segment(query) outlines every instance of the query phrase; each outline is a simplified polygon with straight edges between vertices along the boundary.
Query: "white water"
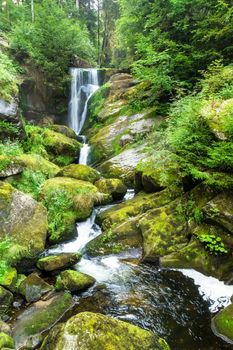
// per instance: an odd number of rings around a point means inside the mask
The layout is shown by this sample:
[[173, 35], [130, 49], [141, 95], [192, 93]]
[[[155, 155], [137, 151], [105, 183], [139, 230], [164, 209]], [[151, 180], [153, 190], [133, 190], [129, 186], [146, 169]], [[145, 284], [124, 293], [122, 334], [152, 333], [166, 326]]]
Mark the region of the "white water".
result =
[[98, 71], [99, 70], [95, 69], [70, 68], [71, 80], [71, 96], [69, 104], [69, 125], [78, 135], [81, 131], [85, 121], [87, 114], [88, 102], [93, 93], [99, 88], [98, 75]]
[[79, 160], [79, 164], [81, 164], [86, 165], [88, 162], [88, 157], [90, 153], [90, 147], [86, 141], [86, 137], [85, 136], [81, 136], [82, 138], [83, 147], [81, 148], [80, 153]]

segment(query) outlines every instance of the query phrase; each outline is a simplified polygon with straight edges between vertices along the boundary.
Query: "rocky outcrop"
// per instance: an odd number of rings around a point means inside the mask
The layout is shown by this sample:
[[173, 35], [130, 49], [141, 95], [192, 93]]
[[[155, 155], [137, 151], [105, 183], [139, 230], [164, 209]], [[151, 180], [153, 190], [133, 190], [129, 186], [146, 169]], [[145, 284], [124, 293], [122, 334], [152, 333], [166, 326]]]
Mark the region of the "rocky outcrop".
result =
[[169, 347], [166, 341], [149, 331], [144, 330], [138, 327], [103, 315], [86, 312], [87, 313], [81, 313], [71, 318], [64, 324], [62, 324], [54, 328], [49, 334], [42, 345], [41, 350], [66, 350], [64, 349], [74, 350], [78, 348], [88, 350], [97, 349], [108, 349], [126, 350], [124, 349], [139, 350], [143, 349], [146, 350], [169, 350]]

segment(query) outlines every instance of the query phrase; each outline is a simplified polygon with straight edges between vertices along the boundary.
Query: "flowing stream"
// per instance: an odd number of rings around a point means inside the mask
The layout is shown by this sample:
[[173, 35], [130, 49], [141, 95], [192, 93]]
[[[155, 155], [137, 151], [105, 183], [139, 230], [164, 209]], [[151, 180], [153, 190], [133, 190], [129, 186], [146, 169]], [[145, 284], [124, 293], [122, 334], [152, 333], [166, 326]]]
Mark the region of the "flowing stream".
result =
[[[161, 269], [152, 265], [143, 264], [139, 265], [135, 264], [135, 260], [140, 257], [142, 251], [133, 249], [121, 254], [94, 258], [88, 257], [85, 253], [86, 244], [101, 233], [101, 228], [94, 222], [98, 212], [105, 210], [110, 206], [96, 207], [88, 220], [77, 224], [77, 235], [76, 240], [50, 248], [46, 253], [71, 252], [82, 251], [83, 257], [75, 267], [80, 271], [93, 276], [96, 280], [96, 284], [86, 292], [76, 296], [76, 308], [74, 312], [89, 311], [103, 313], [156, 332], [168, 341], [172, 350], [213, 350], [232, 349], [232, 345], [226, 343], [214, 335], [211, 330], [211, 317], [222, 307], [230, 304], [230, 298], [233, 293], [233, 286], [228, 286], [214, 278], [205, 276], [194, 270], [183, 270]], [[94, 69], [80, 69], [72, 68], [71, 73], [72, 77], [69, 124], [79, 135], [81, 131], [87, 114], [88, 101], [93, 93], [98, 89], [98, 72]], [[86, 165], [90, 149], [83, 135], [83, 146], [79, 162]], [[134, 196], [133, 190], [129, 190], [123, 200], [128, 200]]]

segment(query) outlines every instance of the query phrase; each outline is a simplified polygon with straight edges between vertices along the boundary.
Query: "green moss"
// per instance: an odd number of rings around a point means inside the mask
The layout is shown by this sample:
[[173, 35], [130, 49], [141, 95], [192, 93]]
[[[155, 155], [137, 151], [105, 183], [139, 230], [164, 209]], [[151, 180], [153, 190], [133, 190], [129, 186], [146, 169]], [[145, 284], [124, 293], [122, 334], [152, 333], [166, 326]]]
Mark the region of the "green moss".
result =
[[75, 264], [80, 260], [81, 256], [79, 253], [65, 253], [57, 255], [49, 256], [42, 258], [37, 261], [37, 266], [39, 269], [47, 271], [51, 271], [65, 268], [71, 266]]
[[0, 349], [7, 348], [11, 349], [15, 349], [14, 342], [14, 341], [9, 335], [4, 333], [0, 333]]
[[[93, 349], [98, 350], [122, 350], [126, 349], [133, 350], [137, 350], [141, 349], [148, 350], [168, 350], [170, 349], [167, 343], [152, 332], [144, 330], [138, 327], [103, 315], [86, 312], [84, 313], [80, 313], [68, 320], [68, 322], [62, 326], [55, 327], [51, 332], [42, 345], [41, 350], [64, 350], [68, 343], [64, 341], [64, 333], [68, 334], [72, 340], [72, 342], [68, 342], [69, 349], [74, 350], [79, 346], [80, 350], [89, 350]], [[54, 349], [54, 341], [56, 338], [56, 345]]]
[[77, 271], [71, 270], [67, 270], [62, 272], [61, 273], [57, 278], [55, 288], [58, 290], [66, 290], [66, 289], [72, 292], [85, 290], [92, 286], [95, 282], [94, 278], [90, 276]]
[[63, 176], [73, 178], [79, 180], [87, 181], [88, 182], [93, 183], [99, 179], [100, 178], [100, 174], [94, 169], [86, 165], [78, 164], [72, 164], [63, 168], [58, 174], [58, 176]]
[[16, 67], [12, 60], [5, 54], [1, 51], [0, 52], [0, 98], [1, 98], [9, 102], [10, 102], [12, 98], [16, 97], [18, 93], [18, 83], [19, 83], [17, 71]]
[[231, 304], [221, 311], [214, 317], [212, 321], [214, 332], [218, 335], [231, 342], [232, 344], [233, 340], [233, 304]]
[[23, 161], [23, 162], [27, 168], [33, 171], [40, 171], [40, 172], [48, 177], [52, 177], [56, 175], [59, 171], [60, 169], [58, 166], [44, 158], [38, 154], [23, 154], [19, 156], [18, 157], [19, 160]]
[[95, 186], [99, 189], [100, 192], [105, 193], [111, 195], [114, 200], [122, 199], [125, 195], [127, 191], [127, 187], [125, 186], [121, 180], [117, 179], [101, 179], [95, 182]]
[[8, 267], [4, 272], [5, 273], [0, 274], [0, 285], [1, 285], [10, 289], [16, 284], [17, 278], [17, 272], [15, 268]]

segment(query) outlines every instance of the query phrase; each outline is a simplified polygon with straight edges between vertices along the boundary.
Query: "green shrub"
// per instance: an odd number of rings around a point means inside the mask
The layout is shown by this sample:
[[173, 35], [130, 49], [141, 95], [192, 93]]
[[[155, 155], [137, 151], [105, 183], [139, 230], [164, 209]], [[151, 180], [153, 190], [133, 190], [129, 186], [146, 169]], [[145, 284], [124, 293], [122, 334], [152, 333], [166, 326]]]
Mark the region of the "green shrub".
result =
[[224, 254], [228, 253], [228, 251], [222, 241], [221, 237], [213, 235], [207, 234], [201, 234], [198, 238], [204, 245], [205, 249], [210, 252], [210, 254], [218, 255], [220, 254]]
[[0, 142], [0, 155], [9, 156], [15, 156], [19, 155], [23, 153], [23, 149], [20, 143], [19, 142], [15, 142], [7, 141], [5, 142]]
[[10, 102], [13, 97], [17, 96], [18, 92], [18, 86], [19, 80], [18, 82], [17, 68], [14, 64], [12, 60], [5, 54], [0, 51], [0, 98], [8, 102]]
[[31, 194], [34, 199], [38, 199], [42, 185], [47, 178], [45, 174], [40, 171], [34, 171], [30, 169], [25, 169], [21, 175], [20, 179], [18, 180], [13, 181], [12, 185], [19, 190], [25, 193]]

